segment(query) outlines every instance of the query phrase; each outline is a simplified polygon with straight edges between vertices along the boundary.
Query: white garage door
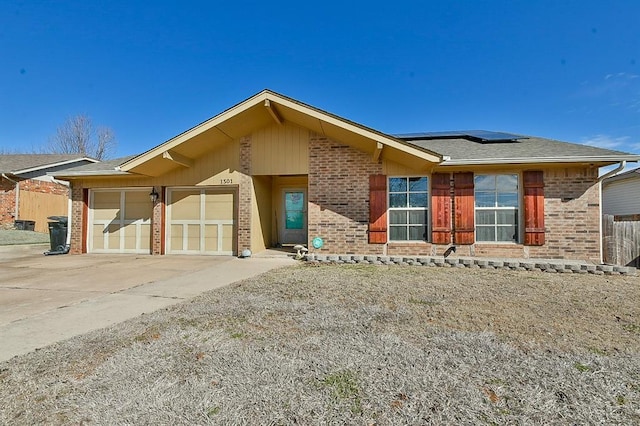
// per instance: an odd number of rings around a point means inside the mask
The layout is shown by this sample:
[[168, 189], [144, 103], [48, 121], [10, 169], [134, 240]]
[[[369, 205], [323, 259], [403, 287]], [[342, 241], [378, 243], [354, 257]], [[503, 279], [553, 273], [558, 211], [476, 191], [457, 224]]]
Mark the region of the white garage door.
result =
[[131, 189], [129, 190], [92, 190], [90, 199], [88, 247], [88, 252], [99, 253], [132, 253], [149, 254], [151, 250], [151, 227], [152, 205], [149, 195], [150, 189]]
[[234, 223], [234, 193], [222, 192], [210, 188], [206, 189], [187, 188], [189, 189], [169, 189], [167, 203], [167, 252], [175, 254], [200, 254], [233, 255], [235, 238]]

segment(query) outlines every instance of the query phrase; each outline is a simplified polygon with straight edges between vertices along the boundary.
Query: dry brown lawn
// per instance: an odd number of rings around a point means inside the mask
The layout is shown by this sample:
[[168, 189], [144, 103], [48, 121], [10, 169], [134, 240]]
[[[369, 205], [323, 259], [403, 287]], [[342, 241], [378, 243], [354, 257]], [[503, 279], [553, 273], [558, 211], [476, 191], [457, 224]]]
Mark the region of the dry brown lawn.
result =
[[103, 330], [93, 332], [0, 364], [0, 423], [9, 424], [469, 424], [640, 424], [640, 277], [559, 274], [443, 268], [387, 266], [315, 266], [307, 264], [278, 270], [204, 295], [189, 302]]

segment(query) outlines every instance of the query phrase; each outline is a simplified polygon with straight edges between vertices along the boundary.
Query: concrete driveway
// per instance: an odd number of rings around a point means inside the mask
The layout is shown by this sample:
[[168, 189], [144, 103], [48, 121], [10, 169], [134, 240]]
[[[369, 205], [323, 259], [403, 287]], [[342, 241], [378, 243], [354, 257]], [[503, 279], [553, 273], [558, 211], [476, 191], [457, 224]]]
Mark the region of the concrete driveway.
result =
[[294, 264], [292, 259], [284, 257], [239, 259], [232, 257], [206, 256], [153, 256], [100, 254], [44, 256], [47, 246], [0, 246], [0, 361], [81, 334], [177, 303], [206, 291], [257, 275], [277, 267]]

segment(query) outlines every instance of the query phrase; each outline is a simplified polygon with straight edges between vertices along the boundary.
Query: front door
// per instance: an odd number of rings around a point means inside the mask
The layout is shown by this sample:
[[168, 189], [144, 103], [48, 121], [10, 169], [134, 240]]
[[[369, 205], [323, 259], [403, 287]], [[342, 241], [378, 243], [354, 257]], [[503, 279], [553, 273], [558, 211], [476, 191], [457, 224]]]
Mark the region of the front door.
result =
[[307, 202], [306, 198], [307, 194], [305, 189], [283, 189], [284, 214], [282, 230], [280, 239], [282, 244], [307, 244]]

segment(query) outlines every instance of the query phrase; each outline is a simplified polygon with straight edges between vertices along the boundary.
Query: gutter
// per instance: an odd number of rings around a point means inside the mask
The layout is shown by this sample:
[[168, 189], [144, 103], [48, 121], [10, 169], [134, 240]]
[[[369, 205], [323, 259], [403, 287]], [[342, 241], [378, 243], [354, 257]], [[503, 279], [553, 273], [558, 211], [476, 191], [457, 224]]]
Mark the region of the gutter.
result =
[[19, 182], [15, 181], [10, 178], [4, 173], [2, 173], [2, 177], [6, 179], [14, 184], [16, 189], [15, 201], [14, 212], [14, 221], [18, 220], [19, 208], [20, 193]]
[[583, 156], [561, 157], [525, 157], [503, 158], [467, 159], [449, 159], [442, 162], [439, 166], [495, 165], [496, 164], [510, 164], [543, 163], [595, 163], [602, 162], [639, 161], [640, 155], [628, 155], [624, 156], [616, 155], [614, 156]]
[[603, 180], [618, 173], [626, 167], [626, 160], [622, 160], [616, 168], [603, 175], [598, 178], [599, 204], [599, 240], [600, 264], [604, 264], [603, 251], [603, 232], [602, 219], [603, 221], [602, 192]]

